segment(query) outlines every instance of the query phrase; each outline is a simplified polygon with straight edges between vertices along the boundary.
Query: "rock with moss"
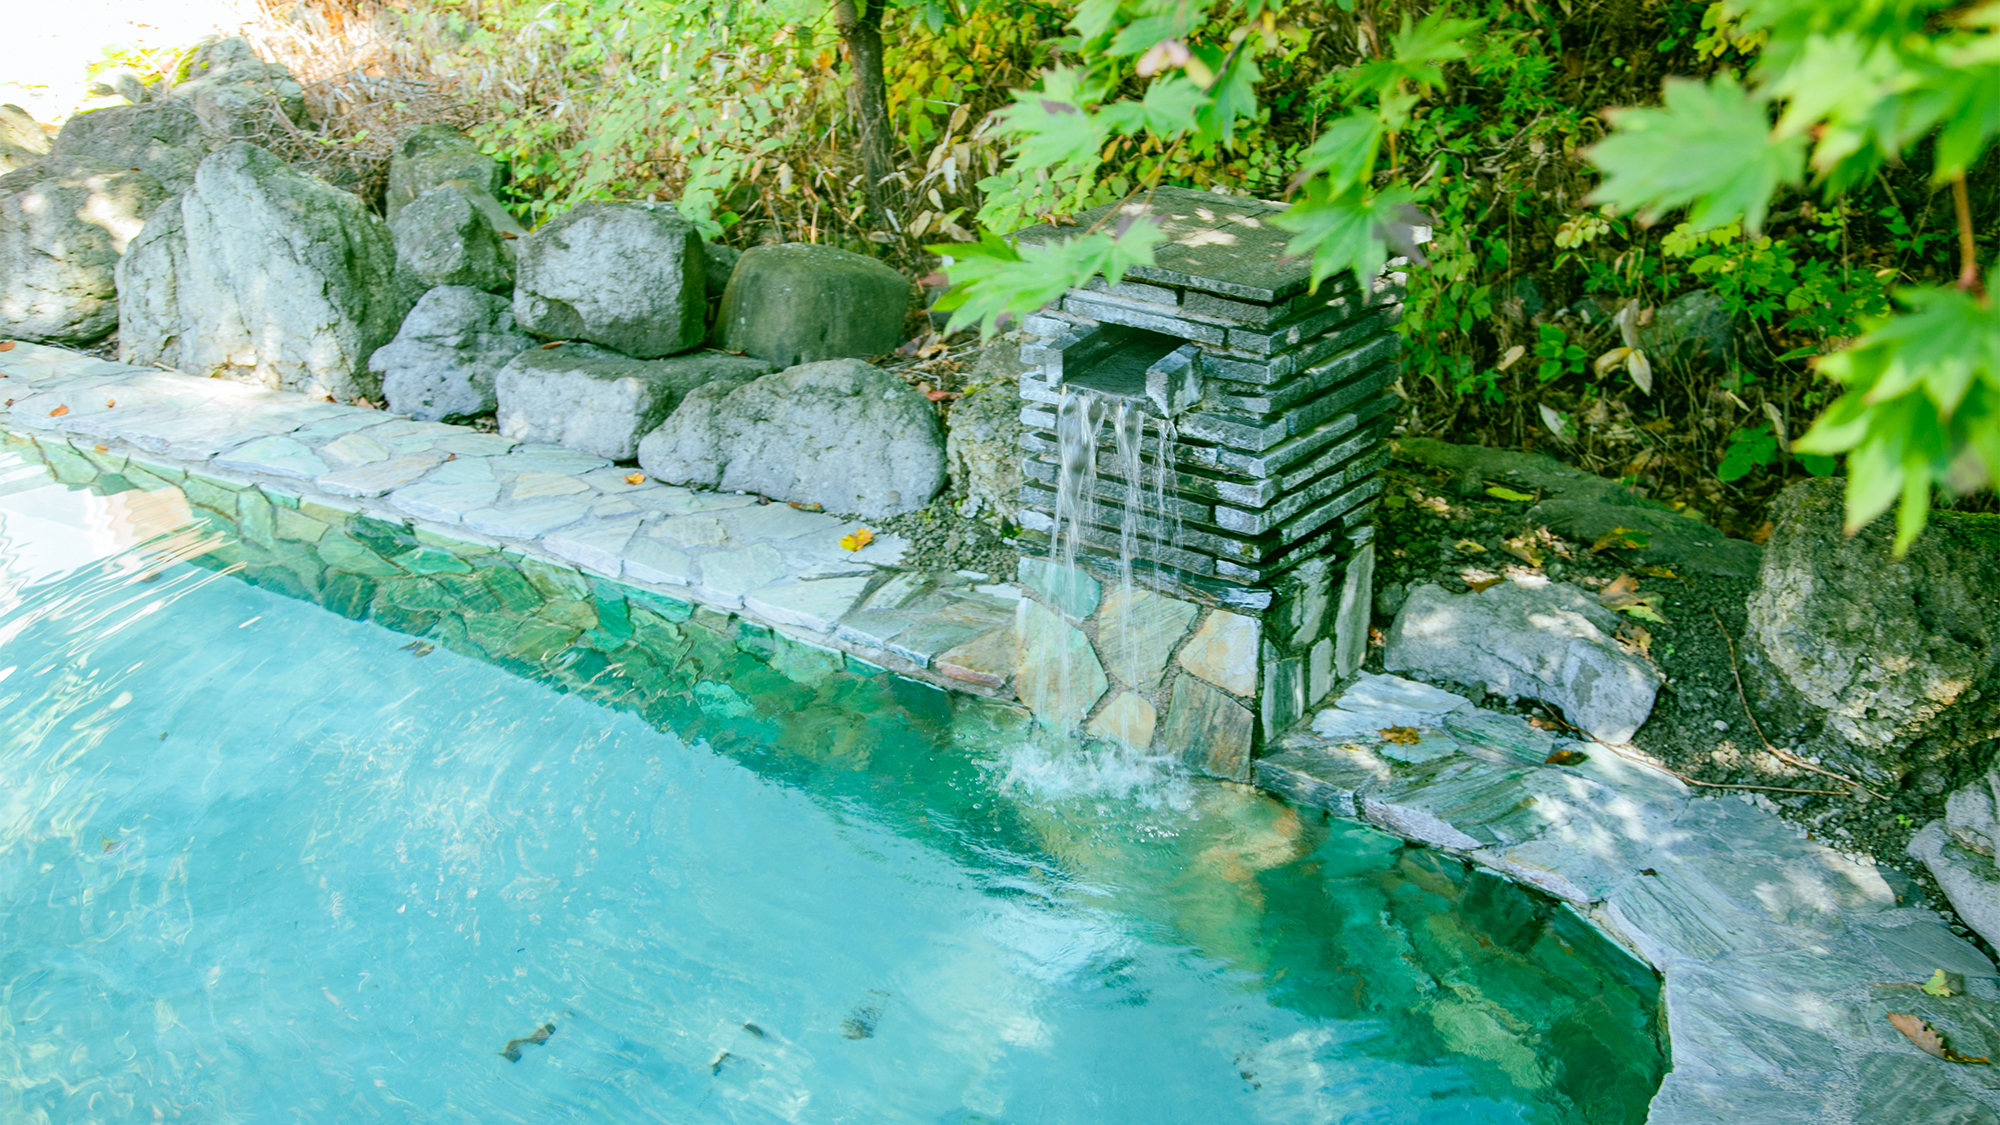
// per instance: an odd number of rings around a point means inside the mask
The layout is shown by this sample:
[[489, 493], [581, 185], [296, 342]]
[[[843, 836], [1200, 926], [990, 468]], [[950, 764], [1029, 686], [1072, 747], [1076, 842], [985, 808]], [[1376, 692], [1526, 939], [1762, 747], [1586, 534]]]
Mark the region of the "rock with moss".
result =
[[120, 304], [120, 355], [126, 362], [164, 365], [194, 374], [213, 374], [271, 387], [346, 400], [380, 391], [366, 365], [371, 353], [394, 337], [412, 303], [396, 283], [394, 247], [389, 230], [359, 199], [290, 168], [271, 153], [245, 142], [223, 147], [201, 163], [190, 191], [163, 206], [131, 246], [117, 273], [120, 292], [134, 297]]
[[1886, 516], [1851, 537], [1843, 533], [1844, 482], [1828, 477], [1792, 485], [1771, 509], [1773, 524], [1757, 586], [1748, 599], [1746, 660], [1772, 740], [1823, 756], [1880, 784], [1895, 785], [1912, 776], [1921, 789], [1939, 793], [1959, 771], [1958, 764], [2000, 733], [2000, 517], [1939, 511], [1902, 560], [1893, 555], [1893, 517]]
[[465, 286], [441, 286], [428, 291], [405, 320], [393, 342], [377, 350], [369, 360], [370, 371], [380, 378], [383, 394], [390, 409], [423, 421], [461, 422], [496, 410], [495, 374], [511, 360], [536, 343], [516, 327], [508, 299]]
[[12, 104], [0, 104], [0, 174], [7, 174], [36, 163], [49, 154], [51, 147], [51, 138], [24, 108]]
[[904, 275], [876, 260], [828, 246], [798, 243], [754, 248], [742, 254], [725, 290], [715, 332], [722, 346], [787, 366], [840, 358], [868, 359], [889, 353], [901, 343], [903, 323], [909, 305], [911, 285]]
[[436, 187], [460, 180], [490, 195], [497, 196], [504, 182], [504, 169], [497, 160], [481, 151], [478, 143], [448, 124], [430, 124], [419, 127], [404, 136], [391, 160], [384, 206], [390, 219], [394, 220], [402, 210]]
[[179, 193], [192, 185], [195, 171], [206, 151], [200, 120], [189, 106], [175, 99], [135, 105], [114, 106], [77, 114], [66, 121], [52, 146], [54, 156], [82, 160], [93, 160], [145, 171], [170, 192]]
[[93, 160], [54, 159], [20, 172], [21, 187], [0, 191], [0, 336], [53, 344], [84, 345], [103, 338], [119, 325], [116, 270], [120, 257], [167, 194], [158, 182], [145, 172]]
[[666, 422], [640, 442], [639, 462], [648, 473], [665, 482], [764, 494], [780, 500], [822, 504], [828, 510], [875, 518], [912, 512], [926, 505], [944, 482], [944, 437], [934, 406], [894, 374], [856, 360], [844, 359], [802, 365], [733, 387], [720, 382], [692, 391]]
[[168, 95], [195, 114], [208, 147], [215, 148], [239, 139], [254, 139], [302, 125], [307, 121], [303, 89], [289, 69], [281, 64], [265, 60], [240, 36], [206, 42], [190, 54], [182, 66], [186, 77], [171, 88]]
[[705, 256], [696, 227], [669, 204], [600, 202], [582, 204], [524, 238], [517, 247], [515, 316], [523, 328], [543, 338], [586, 341], [638, 358], [656, 358], [697, 347], [705, 336]]
[[951, 405], [946, 445], [947, 468], [961, 516], [1011, 522], [1018, 511], [1020, 490], [1024, 482], [1020, 442], [1024, 429], [1020, 419], [1018, 377], [1026, 368], [1019, 359], [1020, 337], [1011, 335], [996, 338], [983, 349], [970, 374], [972, 390]]
[[707, 386], [734, 387], [771, 371], [770, 365], [753, 358], [703, 350], [653, 360], [637, 359], [587, 344], [566, 344], [560, 347], [536, 348], [520, 353], [496, 375], [497, 416], [502, 436], [526, 441], [553, 443], [616, 461], [629, 461], [636, 455], [641, 438], [660, 425], [687, 395]]
[[432, 189], [390, 219], [399, 271], [407, 283], [421, 291], [438, 286], [464, 286], [497, 293], [512, 291], [515, 257], [512, 243], [495, 224], [485, 203], [498, 210], [499, 205], [479, 187], [461, 179]]

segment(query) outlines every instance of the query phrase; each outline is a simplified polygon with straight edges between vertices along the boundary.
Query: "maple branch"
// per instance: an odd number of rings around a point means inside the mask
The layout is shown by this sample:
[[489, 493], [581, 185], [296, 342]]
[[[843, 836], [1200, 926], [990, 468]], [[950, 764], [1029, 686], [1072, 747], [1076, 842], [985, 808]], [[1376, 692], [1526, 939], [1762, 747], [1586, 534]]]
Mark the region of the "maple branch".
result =
[[1956, 285], [1963, 291], [1983, 297], [1984, 293], [1979, 275], [1968, 189], [1964, 175], [1961, 171], [1952, 177], [1952, 189], [1959, 240], [1961, 270]]

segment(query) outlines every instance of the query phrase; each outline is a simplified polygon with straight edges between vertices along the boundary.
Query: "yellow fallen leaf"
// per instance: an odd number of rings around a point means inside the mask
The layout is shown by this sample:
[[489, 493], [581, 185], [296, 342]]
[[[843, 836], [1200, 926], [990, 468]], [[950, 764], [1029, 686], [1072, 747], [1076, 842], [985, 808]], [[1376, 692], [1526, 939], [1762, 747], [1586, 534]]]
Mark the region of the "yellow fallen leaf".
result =
[[9, 340], [7, 341], [0, 341], [0, 352], [10, 351], [14, 349], [15, 345], [14, 341]]
[[1382, 729], [1378, 732], [1383, 740], [1397, 745], [1413, 745], [1421, 741], [1421, 734], [1417, 729], [1408, 727], [1392, 727]]
[[1472, 554], [1485, 553], [1487, 548], [1475, 541], [1468, 539], [1462, 539], [1454, 545], [1456, 550], [1463, 554]]
[[1928, 982], [1921, 986], [1923, 992], [1929, 995], [1940, 997], [1949, 997], [1955, 994], [1947, 981], [1947, 975], [1943, 969], [1937, 969]]
[[1622, 527], [1615, 527], [1596, 540], [1592, 549], [1594, 553], [1610, 549], [1640, 549], [1649, 545], [1649, 534], [1644, 532]]
[[63, 416], [69, 413], [69, 409], [65, 403], [55, 408], [49, 412], [49, 416], [54, 417], [58, 417]]
[[1669, 568], [1662, 566], [1645, 566], [1639, 568], [1639, 572], [1649, 577], [1665, 579], [1678, 579], [1678, 575]]
[[1468, 578], [1464, 579], [1469, 587], [1476, 593], [1482, 592], [1499, 584], [1503, 579], [1497, 576], [1485, 578]]
[[873, 532], [869, 529], [862, 527], [848, 535], [842, 537], [839, 541], [839, 546], [848, 551], [858, 551], [871, 543], [874, 537]]
[[644, 472], [635, 472], [624, 477], [626, 484], [637, 485], [643, 484], [646, 478]]

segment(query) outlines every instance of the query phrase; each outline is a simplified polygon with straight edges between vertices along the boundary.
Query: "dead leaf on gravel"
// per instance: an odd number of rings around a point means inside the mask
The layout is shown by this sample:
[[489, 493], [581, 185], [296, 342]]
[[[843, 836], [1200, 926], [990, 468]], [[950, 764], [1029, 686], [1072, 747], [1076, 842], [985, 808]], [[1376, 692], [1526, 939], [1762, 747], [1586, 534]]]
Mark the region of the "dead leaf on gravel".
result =
[[1536, 568], [1542, 567], [1545, 558], [1536, 548], [1536, 537], [1534, 533], [1525, 533], [1504, 541], [1502, 548], [1506, 552]]
[[1678, 580], [1679, 576], [1668, 567], [1660, 566], [1646, 566], [1638, 568], [1638, 572], [1649, 577], [1664, 579]]
[[1408, 727], [1392, 727], [1382, 729], [1378, 732], [1384, 741], [1400, 745], [1413, 745], [1421, 741], [1421, 734], [1417, 729]]
[[1644, 532], [1622, 527], [1615, 527], [1597, 539], [1592, 548], [1594, 553], [1610, 549], [1638, 549], [1646, 547], [1649, 543], [1649, 535]]
[[1774, 530], [1774, 525], [1772, 521], [1767, 520], [1750, 533], [1749, 540], [1759, 545], [1766, 545]]
[[1607, 608], [1662, 625], [1668, 623], [1659, 611], [1661, 596], [1657, 594], [1642, 594], [1638, 592], [1638, 580], [1629, 574], [1621, 574], [1606, 586], [1598, 595], [1599, 602]]
[[1963, 1056], [1946, 1044], [1942, 1035], [1920, 1017], [1910, 1014], [1890, 1012], [1886, 1015], [1891, 1024], [1922, 1051], [1937, 1058], [1956, 1063], [1967, 1064], [1990, 1064], [1990, 1058]]
[[1621, 624], [1615, 638], [1625, 650], [1635, 655], [1649, 656], [1653, 637], [1649, 630], [1634, 622], [1628, 621]]

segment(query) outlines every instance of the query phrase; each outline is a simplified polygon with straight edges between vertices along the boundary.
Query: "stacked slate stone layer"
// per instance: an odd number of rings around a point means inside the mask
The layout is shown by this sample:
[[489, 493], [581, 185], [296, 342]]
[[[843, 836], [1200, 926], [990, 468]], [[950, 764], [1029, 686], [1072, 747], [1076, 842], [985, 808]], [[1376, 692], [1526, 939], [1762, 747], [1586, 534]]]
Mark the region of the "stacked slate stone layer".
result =
[[[1092, 369], [1116, 365], [1120, 351], [1146, 356], [1176, 344], [1191, 345], [1197, 356], [1200, 398], [1176, 416], [1175, 473], [1163, 513], [1142, 497], [1142, 555], [1177, 572], [1162, 578], [1201, 601], [1216, 597], [1217, 584], [1265, 587], [1287, 571], [1330, 550], [1342, 554], [1366, 541], [1394, 398], [1387, 389], [1397, 376], [1400, 339], [1392, 330], [1400, 310], [1392, 290], [1362, 293], [1345, 277], [1309, 292], [1309, 265], [1282, 259], [1288, 235], [1269, 223], [1279, 205], [1175, 189], [1159, 189], [1147, 209], [1169, 234], [1152, 267], [1138, 267], [1118, 286], [1095, 279], [1023, 325], [1039, 339], [1021, 351], [1039, 370], [1020, 381], [1027, 423], [1023, 524], [1032, 531], [1052, 532], [1059, 459], [1056, 410], [1066, 391], [1090, 385]], [[1121, 512], [1130, 495], [1108, 430], [1099, 446], [1098, 524], [1085, 543], [1116, 552]], [[1037, 227], [1016, 236], [1021, 242], [1064, 237], [1076, 227]], [[1159, 543], [1163, 515], [1179, 521], [1168, 544]], [[1101, 214], [1078, 215], [1076, 226], [1087, 229]], [[1257, 609], [1257, 599], [1222, 598]]]
[[[1097, 426], [1092, 510], [1072, 572], [1031, 545], [1023, 558], [1017, 682], [1023, 702], [1047, 725], [1178, 755], [1198, 773], [1246, 781], [1253, 760], [1357, 668], [1366, 649], [1374, 556], [1372, 514], [1382, 483], [1400, 354], [1398, 292], [1386, 281], [1364, 289], [1341, 277], [1310, 291], [1310, 263], [1285, 258], [1289, 235], [1272, 223], [1281, 205], [1163, 188], [1122, 208], [1150, 217], [1167, 235], [1151, 266], [1136, 268], [1116, 286], [1097, 279], [1026, 320], [1024, 407], [1022, 526], [1053, 540], [1058, 528], [1061, 413], [1094, 399], [1107, 419], [1136, 408], [1152, 419], [1170, 418], [1176, 433], [1162, 474], [1158, 422], [1146, 422], [1138, 482], [1129, 480], [1130, 449], [1121, 457], [1114, 424]], [[1078, 215], [1074, 225], [1036, 227], [1015, 236], [1021, 243], [1058, 240], [1120, 217], [1105, 209]], [[1127, 576], [1162, 596], [1120, 589]], [[1135, 512], [1138, 537], [1123, 534]], [[1144, 563], [1121, 566], [1123, 550]]]

